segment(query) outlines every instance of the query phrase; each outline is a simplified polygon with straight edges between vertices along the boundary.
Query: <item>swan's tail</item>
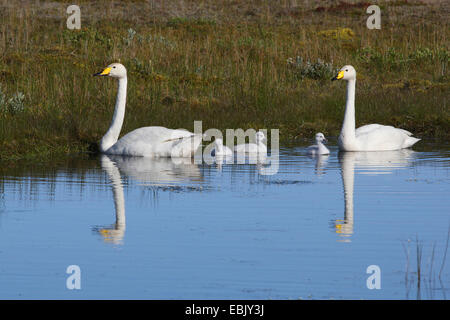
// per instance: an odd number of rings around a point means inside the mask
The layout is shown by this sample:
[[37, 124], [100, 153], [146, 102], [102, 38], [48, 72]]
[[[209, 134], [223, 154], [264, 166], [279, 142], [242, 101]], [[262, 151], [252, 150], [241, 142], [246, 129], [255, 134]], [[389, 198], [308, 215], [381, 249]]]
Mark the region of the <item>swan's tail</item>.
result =
[[193, 157], [200, 146], [203, 139], [204, 134], [191, 134], [193, 135], [164, 140], [164, 142], [177, 142], [172, 148], [171, 153], [171, 157]]
[[410, 136], [406, 138], [404, 142], [403, 148], [408, 148], [412, 146], [416, 143], [422, 139], [415, 138], [411, 136]]

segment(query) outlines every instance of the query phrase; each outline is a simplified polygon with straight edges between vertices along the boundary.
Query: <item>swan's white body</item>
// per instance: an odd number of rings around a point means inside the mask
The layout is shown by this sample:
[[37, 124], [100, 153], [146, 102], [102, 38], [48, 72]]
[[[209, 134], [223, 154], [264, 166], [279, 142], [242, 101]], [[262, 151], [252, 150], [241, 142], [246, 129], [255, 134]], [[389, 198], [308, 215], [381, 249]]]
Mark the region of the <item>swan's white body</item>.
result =
[[327, 141], [322, 133], [317, 133], [315, 138], [316, 142], [316, 144], [308, 147], [307, 150], [307, 152], [311, 155], [326, 155], [330, 153], [330, 152], [327, 147], [323, 144], [323, 141]]
[[251, 154], [266, 155], [267, 153], [267, 148], [263, 141], [265, 138], [265, 136], [263, 132], [260, 131], [256, 133], [256, 143], [241, 144], [236, 146], [235, 146], [234, 150], [239, 154]]
[[402, 129], [378, 124], [372, 124], [363, 126], [355, 130], [355, 100], [356, 78], [356, 70], [351, 66], [344, 66], [333, 80], [343, 79], [348, 81], [347, 90], [347, 97], [344, 120], [338, 142], [340, 150], [345, 151], [382, 151], [397, 150], [410, 147], [420, 140], [416, 138], [412, 137], [412, 133]]
[[231, 156], [233, 155], [233, 151], [228, 147], [223, 145], [223, 140], [219, 138], [215, 139], [215, 147], [212, 151], [211, 154], [214, 156], [224, 157]]
[[118, 88], [114, 114], [110, 127], [101, 140], [100, 145], [100, 151], [106, 154], [132, 156], [151, 157], [192, 157], [200, 145], [202, 140], [202, 136], [194, 134], [186, 130], [175, 130], [157, 126], [145, 127], [137, 129], [127, 134], [118, 140], [124, 119], [126, 102], [127, 78], [126, 70], [124, 66], [115, 62], [109, 66], [102, 72], [95, 75], [110, 76], [118, 79]]

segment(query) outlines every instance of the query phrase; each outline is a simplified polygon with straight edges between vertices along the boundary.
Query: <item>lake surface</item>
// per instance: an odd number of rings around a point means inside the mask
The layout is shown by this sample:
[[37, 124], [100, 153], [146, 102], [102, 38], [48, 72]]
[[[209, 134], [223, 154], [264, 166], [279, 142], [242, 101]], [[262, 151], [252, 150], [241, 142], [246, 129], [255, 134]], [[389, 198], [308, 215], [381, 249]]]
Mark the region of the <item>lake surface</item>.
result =
[[[278, 173], [271, 175], [260, 174], [268, 164], [212, 164], [174, 163], [170, 160], [157, 160], [99, 156], [95, 157], [79, 156], [50, 164], [17, 163], [2, 167], [0, 177], [0, 299], [330, 299], [447, 299], [450, 295], [450, 251], [444, 260], [450, 223], [450, 148], [420, 142], [428, 147], [426, 151], [401, 150], [396, 152], [340, 153], [333, 146], [329, 157], [312, 158], [305, 155], [305, 146], [280, 149]], [[66, 271], [71, 264], [79, 267], [81, 289], [67, 289], [67, 279], [75, 275]], [[380, 289], [368, 289], [367, 281], [373, 274], [365, 272], [371, 264], [379, 267]], [[420, 253], [420, 283], [417, 270], [417, 249]]]

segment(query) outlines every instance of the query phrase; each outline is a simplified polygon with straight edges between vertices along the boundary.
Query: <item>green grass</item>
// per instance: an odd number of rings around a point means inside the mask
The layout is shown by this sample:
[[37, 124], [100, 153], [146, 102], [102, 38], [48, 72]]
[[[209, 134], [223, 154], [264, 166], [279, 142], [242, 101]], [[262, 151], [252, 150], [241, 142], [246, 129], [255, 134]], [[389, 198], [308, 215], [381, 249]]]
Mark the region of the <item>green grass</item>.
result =
[[[291, 1], [182, 1], [147, 2], [139, 1], [80, 1], [82, 30], [67, 30], [65, 9], [72, 3], [60, 1], [38, 5], [33, 1], [21, 6], [0, 0], [0, 84], [4, 99], [0, 96], [0, 159], [47, 158], [93, 150], [108, 127], [113, 113], [116, 85], [113, 79], [91, 77], [110, 63], [119, 61], [127, 67], [129, 80], [127, 108], [122, 134], [143, 126], [156, 125], [193, 130], [193, 120], [203, 120], [203, 130], [210, 128], [279, 128], [282, 143], [301, 137], [312, 137], [318, 130], [329, 136], [338, 135], [342, 121], [345, 101], [345, 83], [329, 81], [330, 70], [321, 68], [307, 69], [306, 62], [317, 63], [318, 59], [336, 68], [349, 64], [354, 65], [358, 73], [356, 104], [357, 125], [372, 123], [390, 124], [412, 131], [417, 137], [450, 138], [450, 114], [447, 101], [450, 91], [448, 33], [448, 9], [442, 5], [422, 5], [410, 2], [382, 2], [382, 30], [368, 30], [365, 23], [367, 18], [364, 7], [341, 6], [328, 10], [316, 10], [297, 0], [298, 6], [290, 6]], [[286, 60], [298, 57], [303, 58], [303, 64], [293, 68]], [[18, 101], [12, 98], [23, 92], [24, 100]]]

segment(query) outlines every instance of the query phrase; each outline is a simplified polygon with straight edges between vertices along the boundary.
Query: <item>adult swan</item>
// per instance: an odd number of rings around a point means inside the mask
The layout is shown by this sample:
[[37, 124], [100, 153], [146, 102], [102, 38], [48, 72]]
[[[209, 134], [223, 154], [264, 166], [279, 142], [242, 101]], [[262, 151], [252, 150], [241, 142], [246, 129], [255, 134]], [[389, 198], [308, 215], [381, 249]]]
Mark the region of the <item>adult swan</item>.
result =
[[372, 124], [363, 126], [355, 130], [355, 95], [356, 73], [355, 69], [349, 65], [345, 65], [332, 80], [339, 80], [343, 79], [348, 81], [347, 90], [347, 97], [344, 120], [338, 142], [340, 151], [379, 151], [396, 150], [410, 147], [420, 140], [416, 138], [412, 137], [412, 133], [402, 129], [378, 124]]
[[94, 74], [94, 76], [108, 76], [118, 79], [118, 88], [114, 114], [110, 127], [100, 142], [100, 149], [101, 153], [127, 156], [158, 157], [192, 157], [200, 145], [202, 139], [202, 135], [197, 135], [185, 130], [175, 130], [157, 126], [139, 128], [127, 134], [118, 140], [123, 122], [125, 113], [127, 82], [127, 74], [126, 69], [121, 63], [113, 63], [106, 68], [101, 72]]

